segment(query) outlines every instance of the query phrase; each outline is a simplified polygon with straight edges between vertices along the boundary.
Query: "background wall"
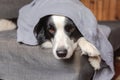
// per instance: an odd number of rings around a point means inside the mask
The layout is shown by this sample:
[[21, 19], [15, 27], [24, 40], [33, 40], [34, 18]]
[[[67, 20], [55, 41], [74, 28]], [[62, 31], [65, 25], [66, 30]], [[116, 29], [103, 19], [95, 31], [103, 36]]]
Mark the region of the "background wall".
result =
[[102, 19], [102, 21], [115, 20], [120, 20], [120, 0], [81, 0], [87, 7], [91, 9], [95, 16], [96, 16], [97, 20], [101, 21]]

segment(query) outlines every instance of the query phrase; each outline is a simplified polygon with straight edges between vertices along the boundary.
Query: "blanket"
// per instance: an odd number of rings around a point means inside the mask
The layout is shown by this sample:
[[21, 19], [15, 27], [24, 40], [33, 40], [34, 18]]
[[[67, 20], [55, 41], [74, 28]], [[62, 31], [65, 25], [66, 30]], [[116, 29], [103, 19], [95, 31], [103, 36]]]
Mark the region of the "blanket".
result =
[[[94, 80], [111, 80], [114, 74], [113, 59], [113, 49], [107, 38], [103, 33], [98, 27], [99, 24], [97, 23], [96, 19], [90, 10], [83, 5], [79, 0], [51, 0], [33, 0], [30, 4], [26, 5], [20, 9], [19, 14], [18, 22], [17, 39], [18, 42], [22, 42], [29, 45], [37, 45], [37, 41], [33, 33], [33, 30], [35, 26], [41, 18], [47, 15], [49, 15], [53, 14], [66, 16], [72, 19], [72, 20], [75, 24], [79, 30], [83, 35], [86, 39], [94, 45], [95, 45], [98, 50], [99, 50], [101, 54], [101, 58], [104, 60], [107, 65], [107, 67], [106, 68], [102, 67], [101, 68], [98, 72], [97, 70], [94, 76]], [[102, 63], [101, 64], [102, 66]]]

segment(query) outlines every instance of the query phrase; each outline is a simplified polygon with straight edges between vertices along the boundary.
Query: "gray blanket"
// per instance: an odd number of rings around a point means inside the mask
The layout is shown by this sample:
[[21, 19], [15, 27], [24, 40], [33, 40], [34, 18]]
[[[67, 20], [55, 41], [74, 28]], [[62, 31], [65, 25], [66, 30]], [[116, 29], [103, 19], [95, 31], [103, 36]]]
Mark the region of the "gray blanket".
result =
[[37, 45], [37, 41], [33, 33], [33, 29], [40, 19], [41, 18], [47, 15], [55, 14], [59, 15], [63, 15], [68, 17], [71, 18], [76, 25], [79, 30], [88, 41], [95, 45], [100, 52], [101, 54], [102, 59], [105, 61], [108, 66], [107, 68], [103, 68], [103, 67], [98, 71], [96, 73], [94, 77], [94, 80], [111, 80], [114, 74], [113, 59], [113, 50], [111, 45], [107, 39], [107, 38], [103, 33], [98, 27], [98, 24], [94, 16], [91, 11], [87, 8], [78, 0], [43, 0], [34, 0], [29, 4], [24, 6], [24, 7], [20, 9], [19, 14], [18, 23], [17, 40], [18, 42], [22, 42], [29, 45]]

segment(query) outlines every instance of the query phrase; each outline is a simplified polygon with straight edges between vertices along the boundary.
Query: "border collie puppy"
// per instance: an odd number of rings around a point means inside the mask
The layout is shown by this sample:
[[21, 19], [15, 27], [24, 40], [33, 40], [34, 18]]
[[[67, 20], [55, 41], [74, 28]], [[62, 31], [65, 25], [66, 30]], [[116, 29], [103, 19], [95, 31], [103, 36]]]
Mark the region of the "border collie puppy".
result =
[[51, 48], [53, 49], [53, 53], [55, 57], [55, 58], [60, 59], [66, 59], [70, 58], [73, 54], [77, 47], [81, 47], [80, 48], [82, 52], [81, 55], [88, 55], [89, 57], [89, 61], [90, 63], [94, 68], [96, 70], [100, 68], [100, 61], [101, 63], [100, 53], [95, 46], [86, 40], [77, 28], [73, 21], [69, 18], [65, 16], [55, 15], [49, 15], [47, 16], [46, 16], [40, 19], [38, 23], [35, 27], [34, 29], [34, 33], [38, 42], [41, 46], [43, 48]]
[[40, 20], [36, 26], [34, 30], [34, 32], [39, 44], [42, 46], [40, 47], [47, 48], [53, 48], [53, 52], [54, 56], [58, 59], [66, 59], [71, 57], [77, 45], [75, 42], [81, 37], [82, 37], [82, 34], [80, 33], [75, 25], [71, 19], [67, 17], [63, 16], [51, 15], [47, 15], [49, 16], [46, 16], [41, 19]]

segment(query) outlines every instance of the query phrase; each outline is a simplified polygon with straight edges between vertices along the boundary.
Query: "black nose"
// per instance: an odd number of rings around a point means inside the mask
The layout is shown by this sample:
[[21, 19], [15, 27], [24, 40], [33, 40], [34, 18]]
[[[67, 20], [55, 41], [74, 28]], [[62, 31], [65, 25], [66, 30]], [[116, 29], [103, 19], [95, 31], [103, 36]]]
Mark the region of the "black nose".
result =
[[56, 52], [58, 57], [65, 57], [67, 54], [67, 49], [58, 49]]

